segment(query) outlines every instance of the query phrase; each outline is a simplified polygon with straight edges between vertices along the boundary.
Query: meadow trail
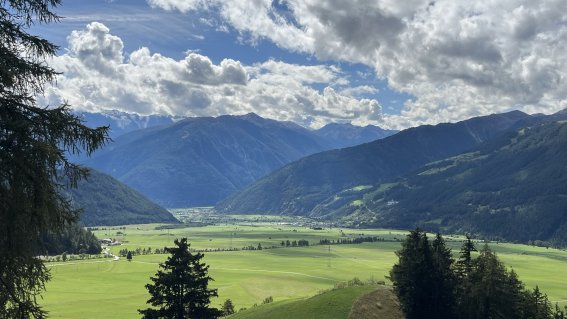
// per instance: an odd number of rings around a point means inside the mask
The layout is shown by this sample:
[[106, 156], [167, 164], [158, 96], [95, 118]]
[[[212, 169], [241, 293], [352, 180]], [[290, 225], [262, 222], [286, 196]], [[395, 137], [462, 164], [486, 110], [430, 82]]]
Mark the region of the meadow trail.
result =
[[120, 257], [111, 253], [109, 249], [106, 246], [103, 251], [103, 254], [110, 256], [110, 258], [105, 258], [105, 260], [94, 261], [84, 262], [86, 261], [78, 262], [68, 262], [52, 264], [48, 264], [45, 266], [49, 267], [62, 266], [70, 265], [87, 264], [103, 263], [110, 262], [119, 261]]

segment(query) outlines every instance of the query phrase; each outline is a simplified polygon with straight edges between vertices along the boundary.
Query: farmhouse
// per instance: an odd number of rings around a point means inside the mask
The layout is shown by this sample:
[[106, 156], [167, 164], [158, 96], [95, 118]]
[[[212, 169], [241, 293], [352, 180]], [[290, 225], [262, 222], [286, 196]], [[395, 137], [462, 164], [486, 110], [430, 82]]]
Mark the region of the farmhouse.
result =
[[102, 244], [107, 245], [111, 245], [115, 242], [114, 239], [108, 238], [103, 238], [105, 239], [101, 239], [98, 241]]

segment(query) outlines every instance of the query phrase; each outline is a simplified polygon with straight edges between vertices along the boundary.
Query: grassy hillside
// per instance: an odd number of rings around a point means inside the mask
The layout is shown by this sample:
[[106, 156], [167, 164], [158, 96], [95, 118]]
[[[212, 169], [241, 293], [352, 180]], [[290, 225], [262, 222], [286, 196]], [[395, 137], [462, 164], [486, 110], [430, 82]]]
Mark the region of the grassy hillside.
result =
[[452, 124], [441, 124], [434, 126], [422, 126], [405, 130], [397, 134], [378, 141], [349, 148], [319, 153], [294, 162], [259, 180], [240, 192], [221, 202], [217, 207], [221, 211], [228, 213], [249, 213], [309, 215], [314, 207], [338, 191], [359, 185], [374, 184], [387, 178], [391, 178], [418, 168], [426, 163], [462, 153], [496, 136], [510, 128], [520, 120], [528, 118], [526, 114], [517, 111], [513, 112], [476, 118]]
[[358, 298], [352, 306], [351, 311], [349, 315], [349, 319], [400, 319], [404, 318], [403, 313], [400, 309], [399, 301], [391, 289], [384, 287], [384, 288], [375, 290]]
[[[239, 312], [227, 318], [234, 319], [263, 319], [267, 318], [274, 319], [285, 319], [289, 318], [300, 319], [347, 319], [356, 300], [378, 289], [385, 290], [384, 287], [370, 286], [357, 286], [331, 290], [308, 298], [297, 300], [282, 301], [250, 308], [244, 311]], [[383, 319], [396, 318], [396, 319], [401, 317], [383, 317]], [[351, 318], [364, 319], [361, 317], [353, 317]], [[362, 309], [358, 306], [357, 309]]]
[[429, 230], [441, 230], [445, 232], [470, 232], [496, 238], [526, 242], [536, 240], [551, 241], [561, 244], [567, 243], [567, 166], [563, 163], [567, 155], [567, 123], [559, 122], [540, 125], [511, 132], [491, 142], [472, 152], [429, 164], [415, 172], [357, 193], [356, 196], [335, 195], [347, 200], [335, 209], [330, 205], [318, 208], [336, 215], [348, 216], [344, 220], [375, 226], [412, 228], [418, 225]]
[[170, 212], [150, 201], [141, 194], [108, 175], [92, 170], [88, 178], [80, 181], [75, 189], [70, 189], [68, 193], [75, 207], [83, 209], [80, 219], [81, 223], [86, 226], [107, 225], [116, 225], [150, 223], [178, 223], [178, 220], [173, 217]]

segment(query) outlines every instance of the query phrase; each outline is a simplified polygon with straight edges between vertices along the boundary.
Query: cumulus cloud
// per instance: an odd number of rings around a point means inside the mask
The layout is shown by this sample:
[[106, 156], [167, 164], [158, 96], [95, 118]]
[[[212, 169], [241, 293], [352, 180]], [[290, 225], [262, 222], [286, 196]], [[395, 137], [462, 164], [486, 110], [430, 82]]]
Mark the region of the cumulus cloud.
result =
[[239, 62], [230, 59], [226, 59], [221, 62], [219, 66], [215, 66], [208, 57], [194, 53], [190, 53], [183, 62], [185, 69], [185, 75], [187, 80], [195, 83], [204, 84], [215, 85], [232, 83], [233, 84], [246, 84], [247, 80], [247, 76], [242, 66]]
[[184, 12], [205, 10], [218, 13], [221, 20], [252, 42], [266, 39], [285, 49], [312, 54], [319, 59], [362, 63], [373, 67], [378, 78], [387, 79], [391, 89], [411, 94], [417, 98], [407, 102], [400, 116], [387, 116], [391, 126], [400, 126], [458, 120], [471, 116], [504, 111], [515, 107], [530, 112], [550, 113], [567, 107], [567, 2], [560, 0], [526, 1], [522, 0], [482, 1], [454, 0], [414, 0], [408, 1], [386, 0], [354, 0], [350, 1], [328, 0], [241, 1], [237, 0], [148, 0], [153, 7]]
[[[69, 46], [66, 53], [53, 59], [50, 63], [57, 70], [63, 73], [58, 79], [57, 85], [47, 89], [42, 103], [54, 105], [66, 100], [76, 108], [94, 111], [105, 109], [116, 109], [143, 114], [166, 114], [186, 116], [209, 116], [255, 112], [262, 116], [282, 120], [291, 120], [310, 126], [320, 126], [332, 121], [342, 120], [378, 123], [383, 119], [379, 102], [371, 99], [360, 99], [351, 94], [345, 94], [331, 87], [344, 88], [348, 82], [339, 68], [326, 65], [298, 65], [272, 60], [248, 66], [231, 59], [225, 59], [216, 64], [208, 57], [194, 52], [188, 52], [184, 58], [177, 60], [155, 53], [144, 47], [125, 55], [123, 42], [101, 23], [92, 22], [83, 30], [73, 31], [68, 38]], [[326, 88], [319, 90], [314, 88], [315, 84]]]
[[104, 25], [98, 22], [94, 22], [86, 26], [86, 30], [73, 31], [68, 38], [68, 49], [71, 54], [81, 60], [87, 66], [95, 70], [106, 73], [111, 71], [118, 65], [122, 63], [124, 45], [120, 38], [109, 34], [110, 30]]

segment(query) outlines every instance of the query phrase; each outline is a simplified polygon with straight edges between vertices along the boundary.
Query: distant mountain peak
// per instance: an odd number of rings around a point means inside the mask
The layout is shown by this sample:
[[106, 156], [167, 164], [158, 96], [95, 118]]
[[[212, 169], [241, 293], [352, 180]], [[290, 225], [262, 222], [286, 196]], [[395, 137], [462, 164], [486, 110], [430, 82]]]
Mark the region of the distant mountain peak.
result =
[[75, 114], [83, 119], [87, 126], [93, 127], [104, 126], [110, 126], [110, 134], [112, 138], [114, 138], [133, 131], [151, 127], [172, 124], [184, 118], [165, 115], [142, 115], [135, 113], [129, 113], [113, 109], [114, 110], [105, 110], [98, 112], [77, 111]]
[[325, 128], [325, 127], [329, 128], [330, 127], [354, 127], [356, 126], [349, 122], [342, 123], [338, 122], [332, 122], [330, 123], [329, 123], [320, 128], [321, 129]]
[[266, 119], [253, 112], [251, 112], [243, 115], [237, 116], [238, 117], [245, 119]]
[[351, 123], [330, 123], [315, 131], [315, 134], [325, 138], [330, 142], [340, 147], [340, 148], [367, 143], [390, 136], [398, 132], [394, 130], [386, 130], [374, 125], [358, 126]]

